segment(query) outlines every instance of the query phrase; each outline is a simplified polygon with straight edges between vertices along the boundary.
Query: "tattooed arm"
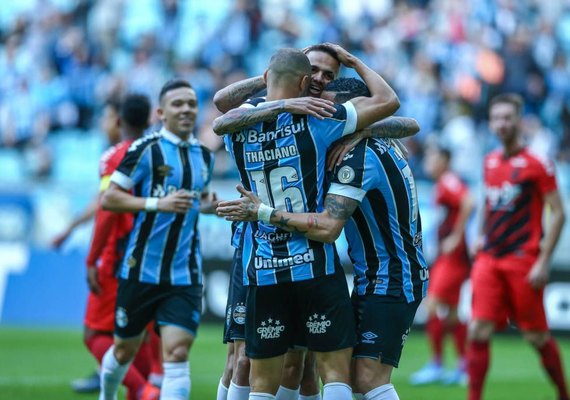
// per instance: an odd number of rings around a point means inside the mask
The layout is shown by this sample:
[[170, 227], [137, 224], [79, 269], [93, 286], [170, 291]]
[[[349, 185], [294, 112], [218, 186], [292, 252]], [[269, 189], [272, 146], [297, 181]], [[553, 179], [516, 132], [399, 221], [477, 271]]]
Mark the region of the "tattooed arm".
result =
[[[325, 197], [325, 210], [320, 213], [292, 213], [274, 209], [268, 222], [286, 231], [300, 233], [313, 240], [329, 243], [334, 242], [339, 236], [345, 223], [359, 205], [359, 201], [343, 196], [330, 194]], [[232, 221], [258, 221], [258, 209], [262, 201], [254, 194], [238, 185], [237, 189], [244, 196], [239, 199], [220, 203], [217, 209], [218, 215]]]
[[266, 84], [262, 75], [259, 76], [239, 81], [229, 85], [215, 93], [213, 101], [215, 105], [220, 112], [225, 113], [232, 109], [239, 107], [242, 103], [255, 94], [266, 88]]
[[369, 126], [369, 127], [362, 129], [363, 138], [372, 137], [392, 138], [397, 139], [411, 136], [416, 134], [420, 129], [419, 125], [415, 119], [404, 117], [388, 117]]
[[301, 114], [312, 115], [321, 119], [332, 116], [336, 110], [333, 102], [319, 98], [307, 97], [295, 98], [271, 101], [259, 104], [255, 107], [241, 107], [232, 109], [225, 114], [216, 118], [213, 122], [212, 127], [215, 133], [220, 136], [230, 132], [234, 132], [262, 121], [269, 121], [275, 119], [280, 113], [287, 112], [297, 114]]

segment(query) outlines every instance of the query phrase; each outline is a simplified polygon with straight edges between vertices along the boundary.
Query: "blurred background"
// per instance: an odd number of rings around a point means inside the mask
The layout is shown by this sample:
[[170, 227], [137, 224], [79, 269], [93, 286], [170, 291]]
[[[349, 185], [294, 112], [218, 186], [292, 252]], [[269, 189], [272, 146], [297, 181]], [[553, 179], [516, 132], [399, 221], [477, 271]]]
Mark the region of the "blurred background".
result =
[[[489, 98], [503, 90], [521, 93], [526, 101], [524, 134], [531, 150], [556, 162], [560, 189], [568, 211], [570, 200], [570, 3], [566, 0], [292, 0], [285, 2], [274, 0], [243, 1], [219, 0], [21, 0], [3, 1], [0, 10], [0, 325], [81, 326], [86, 293], [84, 260], [93, 224], [81, 225], [57, 251], [51, 243], [94, 198], [98, 189], [98, 160], [108, 143], [102, 121], [105, 104], [127, 92], [143, 92], [156, 104], [159, 88], [172, 76], [186, 77], [197, 90], [201, 109], [195, 135], [217, 154], [213, 186], [221, 198], [233, 198], [237, 174], [220, 141], [211, 131], [211, 122], [218, 114], [211, 102], [214, 92], [232, 82], [262, 73], [272, 52], [279, 47], [302, 47], [325, 41], [339, 43], [383, 75], [400, 96], [401, 107], [397, 114], [417, 119], [422, 129], [417, 136], [406, 141], [414, 174], [418, 182], [428, 258], [433, 258], [438, 212], [432, 201], [432, 185], [421, 165], [425, 146], [437, 141], [453, 151], [453, 168], [471, 187], [472, 195], [481, 202], [482, 157], [499, 144], [487, 127], [486, 111]], [[208, 286], [206, 296], [207, 318], [220, 320], [224, 313], [227, 271], [231, 257], [229, 225], [215, 217], [203, 217], [201, 223]], [[550, 319], [555, 328], [570, 329], [570, 286], [565, 286], [570, 272], [570, 223], [566, 226], [554, 258], [554, 281], [547, 298]], [[468, 238], [473, 239], [476, 216], [472, 217]], [[355, 72], [344, 69], [343, 75], [350, 76]]]

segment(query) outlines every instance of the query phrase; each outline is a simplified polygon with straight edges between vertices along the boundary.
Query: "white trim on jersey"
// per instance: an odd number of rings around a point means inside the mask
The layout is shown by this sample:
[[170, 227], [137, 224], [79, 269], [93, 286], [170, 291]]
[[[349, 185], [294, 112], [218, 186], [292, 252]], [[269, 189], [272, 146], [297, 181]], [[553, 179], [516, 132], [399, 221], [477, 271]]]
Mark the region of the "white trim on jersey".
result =
[[357, 114], [355, 107], [352, 102], [348, 101], [343, 104], [346, 110], [346, 119], [345, 126], [343, 132], [343, 136], [356, 132], [357, 123], [358, 119]]
[[353, 186], [336, 183], [332, 183], [327, 193], [327, 194], [331, 194], [338, 195], [350, 198], [361, 202], [364, 198], [366, 194], [366, 191], [362, 189]]
[[111, 176], [110, 181], [111, 179], [111, 182], [115, 183], [121, 187], [126, 190], [130, 190], [134, 187], [135, 183], [130, 177], [117, 170], [115, 170]]

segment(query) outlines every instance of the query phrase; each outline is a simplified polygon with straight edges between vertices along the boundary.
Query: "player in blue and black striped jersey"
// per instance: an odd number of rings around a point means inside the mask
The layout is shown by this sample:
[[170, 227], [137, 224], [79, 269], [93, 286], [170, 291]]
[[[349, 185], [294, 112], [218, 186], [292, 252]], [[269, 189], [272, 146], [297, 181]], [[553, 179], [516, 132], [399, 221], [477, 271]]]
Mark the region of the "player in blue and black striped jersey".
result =
[[[398, 399], [394, 387], [390, 383], [392, 368], [397, 367], [403, 346], [419, 304], [426, 293], [428, 272], [421, 246], [421, 224], [414, 180], [407, 162], [398, 149], [385, 140], [373, 138], [361, 142], [345, 157], [335, 174], [325, 200], [325, 211], [318, 213], [293, 213], [275, 209], [266, 211], [271, 214], [270, 223], [289, 231], [303, 232], [307, 238], [324, 242], [334, 242], [344, 226], [349, 246], [349, 254], [354, 264], [355, 286], [353, 294], [353, 305], [357, 322], [358, 342], [354, 351], [354, 364], [353, 387], [368, 400]], [[219, 204], [218, 213], [237, 220], [254, 221], [258, 219], [258, 210], [263, 207], [260, 198], [241, 187], [242, 199]]]
[[[332, 245], [315, 242], [295, 233], [289, 234], [270, 225], [266, 222], [249, 224], [244, 233], [243, 260], [247, 273], [243, 276], [248, 288], [246, 327], [247, 354], [252, 359], [250, 400], [276, 392], [281, 372], [282, 356], [295, 339], [295, 331], [300, 328], [306, 332], [308, 350], [314, 350], [322, 379], [325, 384], [324, 398], [350, 399], [349, 368], [354, 334], [351, 330], [352, 312], [348, 307], [345, 277], [335, 260], [336, 253]], [[218, 133], [231, 132], [233, 128], [245, 128], [228, 136], [225, 141], [238, 166], [243, 183], [280, 209], [305, 212], [322, 210], [326, 151], [330, 144], [344, 135], [394, 112], [398, 104], [395, 94], [383, 80], [355, 57], [351, 61], [361, 76], [370, 81], [372, 97], [332, 107], [330, 103], [321, 101], [325, 109], [333, 111], [325, 118], [310, 111], [315, 102], [309, 102], [307, 115], [288, 113], [284, 99], [299, 96], [308, 86], [310, 67], [308, 60], [301, 52], [290, 49], [282, 49], [273, 56], [266, 75], [268, 86], [267, 102], [253, 108], [232, 110], [214, 122], [214, 130]], [[258, 122], [272, 113], [274, 120], [270, 122]]]
[[213, 155], [197, 141], [192, 134], [198, 110], [196, 94], [188, 82], [179, 78], [165, 83], [160, 93], [158, 114], [164, 125], [160, 131], [133, 142], [120, 165], [111, 178], [111, 184], [103, 198], [103, 207], [112, 211], [136, 213], [134, 225], [120, 271], [115, 321], [115, 345], [104, 355], [101, 376], [101, 399], [114, 399], [123, 375], [137, 351], [148, 323], [154, 319], [160, 330], [164, 363], [164, 377], [161, 396], [167, 398], [188, 398], [190, 393], [188, 353], [195, 337], [201, 314], [202, 292], [202, 271], [200, 249], [200, 236], [197, 229], [199, 212], [211, 211], [214, 204], [208, 190], [213, 163]]

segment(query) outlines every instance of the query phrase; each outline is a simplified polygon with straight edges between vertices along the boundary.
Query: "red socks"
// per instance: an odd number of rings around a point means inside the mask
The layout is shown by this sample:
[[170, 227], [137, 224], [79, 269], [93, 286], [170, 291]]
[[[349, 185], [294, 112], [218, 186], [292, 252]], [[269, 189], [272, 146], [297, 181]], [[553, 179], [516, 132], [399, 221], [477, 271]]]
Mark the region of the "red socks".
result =
[[467, 370], [469, 378], [468, 395], [468, 400], [481, 400], [483, 388], [486, 375], [489, 365], [489, 342], [481, 342], [473, 341], [469, 343], [467, 351]]
[[568, 400], [569, 397], [564, 375], [559, 349], [555, 340], [551, 336], [540, 349], [536, 349], [539, 353], [543, 367], [558, 390], [559, 399], [564, 400]]
[[443, 341], [445, 333], [445, 323], [436, 316], [432, 316], [427, 322], [426, 327], [427, 332], [432, 348], [433, 354], [433, 358], [437, 363], [441, 364], [443, 349]]
[[106, 352], [114, 343], [112, 335], [108, 334], [102, 334], [98, 333], [93, 335], [88, 339], [84, 341], [91, 354], [97, 359], [100, 365], [103, 357]]
[[458, 322], [451, 328], [454, 340], [456, 351], [460, 359], [465, 359], [466, 348], [467, 326], [463, 322]]

